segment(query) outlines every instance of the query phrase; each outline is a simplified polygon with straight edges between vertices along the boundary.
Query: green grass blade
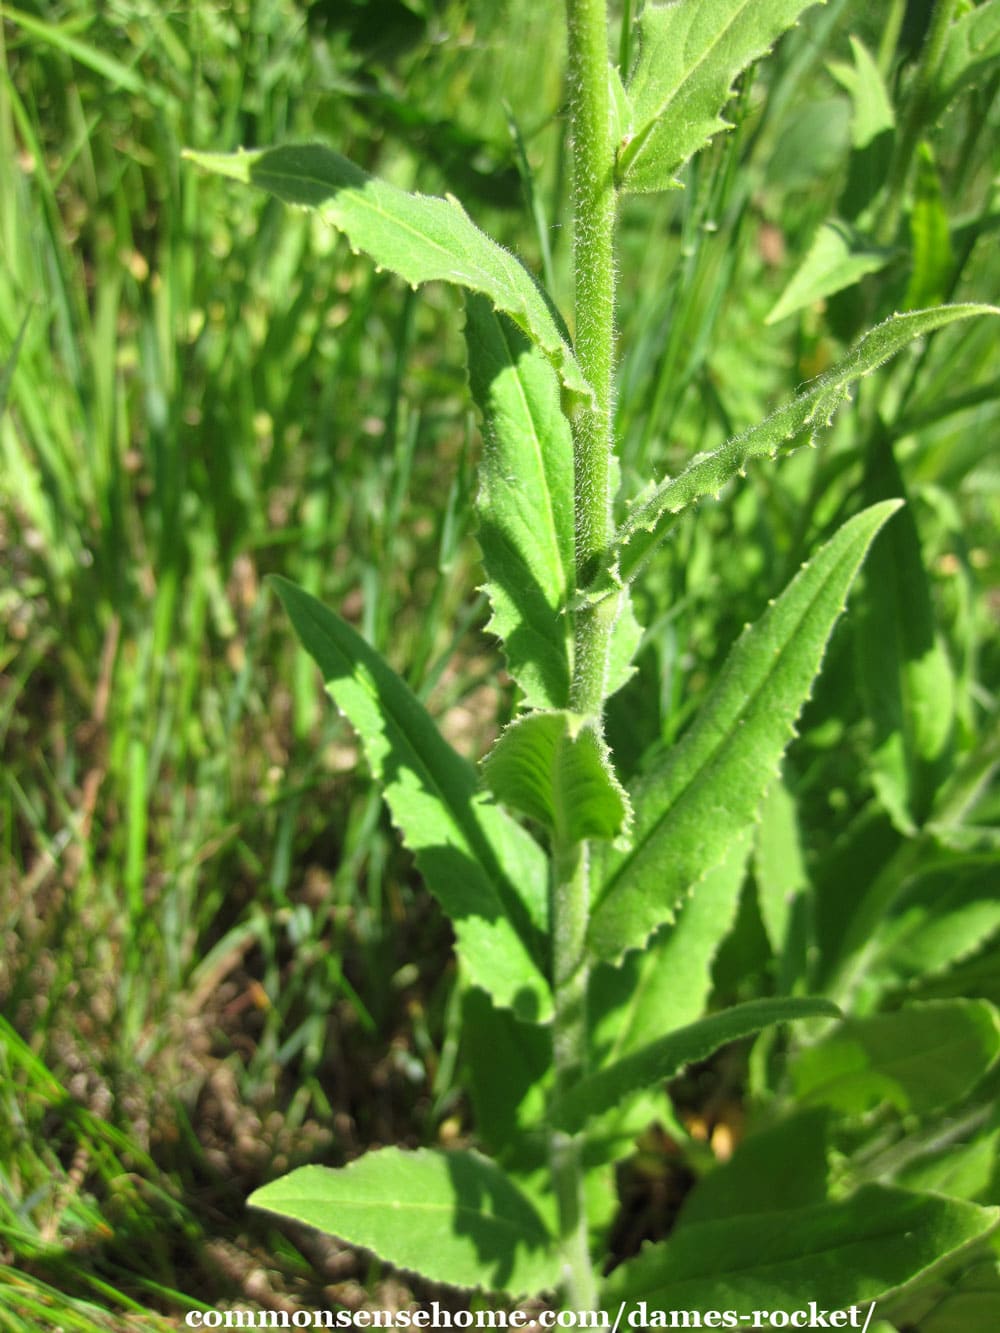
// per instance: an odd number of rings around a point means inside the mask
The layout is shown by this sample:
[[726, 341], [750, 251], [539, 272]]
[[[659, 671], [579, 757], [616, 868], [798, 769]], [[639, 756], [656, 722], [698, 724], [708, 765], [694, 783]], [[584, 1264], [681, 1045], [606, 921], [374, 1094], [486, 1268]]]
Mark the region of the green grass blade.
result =
[[510, 673], [522, 689], [527, 707], [562, 708], [569, 702], [571, 619], [565, 612], [574, 582], [573, 461], [569, 422], [562, 413], [558, 380], [546, 359], [511, 321], [494, 311], [482, 296], [468, 297], [466, 333], [472, 393], [484, 417], [484, 448], [477, 501], [478, 532], [492, 614], [488, 629], [501, 639]]
[[333, 151], [317, 143], [233, 154], [187, 152], [186, 157], [205, 169], [263, 189], [290, 204], [318, 210], [322, 217], [346, 236], [352, 246], [414, 286], [438, 279], [487, 296], [497, 309], [507, 314], [550, 358], [569, 394], [590, 403], [593, 395], [577, 363], [564, 328], [537, 282], [517, 259], [477, 228], [454, 197], [439, 198], [409, 193], [374, 177]]
[[307, 1165], [256, 1191], [248, 1200], [251, 1205], [319, 1229], [372, 1252], [403, 1269], [455, 1287], [480, 1288], [523, 1296], [559, 1286], [560, 1270], [554, 1241], [532, 1204], [496, 1164], [474, 1152], [405, 1151], [383, 1147], [338, 1170]]
[[551, 1010], [551, 993], [538, 961], [546, 921], [546, 862], [539, 846], [479, 790], [475, 770], [447, 744], [424, 708], [387, 663], [355, 630], [301, 589], [283, 579], [273, 581], [301, 641], [321, 670], [327, 690], [359, 735], [374, 777], [382, 785], [390, 810], [430, 889], [455, 925], [458, 951], [472, 982], [486, 990], [498, 1005], [509, 1006], [526, 1019], [544, 1022]]
[[846, 523], [803, 569], [754, 626], [747, 628], [735, 645], [692, 727], [633, 792], [635, 819], [632, 850], [605, 856], [604, 883], [597, 897], [588, 933], [596, 956], [614, 961], [631, 949], [642, 947], [651, 933], [671, 918], [679, 903], [726, 854], [733, 840], [749, 827], [770, 784], [811, 686], [849, 587], [877, 531], [899, 505], [890, 501], [870, 508]]

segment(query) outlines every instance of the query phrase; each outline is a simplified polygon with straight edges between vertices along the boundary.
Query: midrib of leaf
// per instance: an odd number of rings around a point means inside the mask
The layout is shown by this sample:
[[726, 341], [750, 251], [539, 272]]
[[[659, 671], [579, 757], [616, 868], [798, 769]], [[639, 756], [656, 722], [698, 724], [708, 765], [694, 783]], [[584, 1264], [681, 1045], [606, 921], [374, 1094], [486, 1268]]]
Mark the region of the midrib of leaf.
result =
[[635, 134], [622, 156], [619, 173], [624, 177], [655, 126], [656, 122], [672, 104], [698, 71], [733, 25], [751, 3], [759, 3], [759, 0], [745, 0], [738, 10], [734, 11], [729, 21], [719, 31], [715, 39], [704, 51], [701, 57], [689, 68], [689, 72], [681, 82], [677, 84], [670, 96], [661, 103], [658, 109], [647, 121], [643, 128]]
[[[741, 725], [746, 715], [786, 659], [794, 634], [793, 630], [779, 653], [744, 704], [728, 729], [718, 740], [711, 751], [685, 782], [669, 805], [641, 838], [634, 842], [630, 852], [603, 887], [598, 902], [599, 906], [650, 839], [659, 832], [663, 824], [671, 815], [695, 783], [710, 773], [721, 753], [731, 742], [732, 735]], [[831, 570], [795, 621], [795, 631], [799, 628], [825, 593], [844, 560], [850, 562], [852, 556], [849, 550]]]

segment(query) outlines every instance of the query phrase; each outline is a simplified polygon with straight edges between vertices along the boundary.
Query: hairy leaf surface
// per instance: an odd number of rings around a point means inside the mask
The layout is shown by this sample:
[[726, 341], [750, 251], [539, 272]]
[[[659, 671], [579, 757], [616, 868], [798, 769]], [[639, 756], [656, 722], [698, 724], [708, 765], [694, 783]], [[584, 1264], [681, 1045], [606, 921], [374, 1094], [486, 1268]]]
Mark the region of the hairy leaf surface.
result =
[[581, 717], [565, 710], [530, 714], [509, 724], [483, 762], [484, 779], [498, 800], [538, 821], [563, 844], [592, 839], [615, 839], [627, 831], [630, 817], [629, 801], [614, 772], [607, 747], [599, 733]]
[[593, 395], [578, 366], [564, 327], [539, 286], [519, 261], [476, 227], [457, 200], [409, 193], [365, 173], [361, 168], [319, 143], [231, 154], [188, 152], [187, 156], [201, 167], [265, 190], [288, 203], [318, 210], [323, 218], [345, 235], [351, 245], [414, 286], [437, 279], [486, 295], [497, 309], [506, 313], [549, 356], [568, 392], [591, 403]]
[[842, 361], [811, 383], [802, 393], [758, 425], [733, 438], [713, 452], [699, 456], [676, 478], [665, 478], [648, 498], [637, 505], [615, 538], [613, 566], [594, 584], [590, 597], [611, 596], [620, 583], [634, 578], [650, 555], [670, 531], [679, 513], [706, 495], [715, 495], [755, 458], [775, 457], [815, 438], [819, 431], [830, 424], [834, 412], [847, 397], [852, 383], [874, 371], [907, 344], [953, 322], [979, 315], [1000, 314], [1000, 307], [980, 304], [963, 304], [893, 316], [861, 338]]
[[314, 1227], [370, 1251], [398, 1267], [453, 1286], [485, 1289], [519, 1296], [557, 1287], [561, 1275], [553, 1241], [536, 1209], [496, 1164], [473, 1151], [405, 1151], [391, 1147], [370, 1152], [342, 1169], [304, 1166], [254, 1192], [248, 1202], [253, 1206]]
[[639, 56], [626, 89], [632, 106], [632, 130], [619, 147], [616, 177], [630, 191], [655, 191], [674, 187], [676, 170], [727, 124], [720, 113], [732, 96], [734, 78], [759, 56], [817, 0], [700, 0], [696, 2], [644, 5], [638, 21]]
[[852, 1304], [871, 1301], [913, 1279], [945, 1257], [988, 1235], [996, 1225], [1000, 1212], [961, 1202], [869, 1186], [843, 1201], [701, 1223], [677, 1229], [668, 1241], [646, 1247], [637, 1257], [626, 1261], [608, 1279], [604, 1294], [605, 1308], [616, 1309], [620, 1301], [646, 1301], [650, 1309], [668, 1308], [702, 1312], [727, 1308], [789, 1310], [815, 1303], [821, 1308], [842, 1309]]
[[753, 1034], [770, 1025], [802, 1018], [836, 1016], [840, 1011], [828, 1000], [796, 997], [779, 999], [762, 999], [738, 1005], [671, 1033], [585, 1078], [569, 1093], [556, 1100], [551, 1112], [555, 1125], [575, 1133], [590, 1119], [616, 1106], [633, 1091], [666, 1081], [688, 1063], [706, 1058], [722, 1045]]
[[508, 670], [521, 688], [528, 707], [557, 709], [567, 706], [571, 668], [572, 621], [567, 608], [574, 581], [573, 457], [569, 423], [561, 409], [559, 380], [546, 358], [509, 318], [496, 312], [484, 297], [470, 295], [467, 302], [466, 336], [472, 392], [484, 419], [484, 448], [477, 501], [478, 534], [486, 575], [486, 587], [493, 613], [487, 628], [502, 640]]
[[419, 701], [379, 654], [348, 624], [294, 584], [275, 578], [274, 583], [302, 643], [319, 666], [329, 693], [358, 734], [374, 777], [380, 783], [393, 816], [430, 889], [454, 924], [458, 950], [472, 982], [487, 991], [497, 1004], [512, 1008], [523, 1018], [542, 1022], [551, 1014], [551, 992], [539, 963], [547, 910], [547, 869], [543, 852], [531, 837], [478, 789], [476, 770], [449, 746]]
[[596, 956], [616, 960], [630, 949], [642, 947], [651, 932], [670, 919], [683, 898], [722, 860], [734, 840], [750, 826], [791, 736], [851, 582], [875, 534], [898, 505], [888, 502], [868, 509], [845, 524], [802, 570], [753, 627], [748, 627], [736, 643], [690, 730], [633, 791], [635, 818], [631, 851], [604, 856], [603, 885], [597, 896], [588, 935]]

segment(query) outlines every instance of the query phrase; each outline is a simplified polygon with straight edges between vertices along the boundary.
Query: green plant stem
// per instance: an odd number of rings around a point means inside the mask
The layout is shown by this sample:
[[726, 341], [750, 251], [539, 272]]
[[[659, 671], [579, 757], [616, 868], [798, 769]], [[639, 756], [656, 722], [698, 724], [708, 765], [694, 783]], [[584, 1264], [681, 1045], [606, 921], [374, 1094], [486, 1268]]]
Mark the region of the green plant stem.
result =
[[[611, 529], [612, 382], [614, 365], [614, 230], [616, 209], [608, 79], [607, 24], [604, 0], [567, 0], [569, 43], [573, 177], [576, 353], [582, 370], [594, 393], [595, 407], [578, 411], [573, 421], [575, 470], [576, 560], [579, 586], [586, 586], [607, 547]], [[595, 698], [588, 692], [585, 711], [597, 714], [603, 701], [603, 688]], [[576, 674], [582, 678], [588, 674], [584, 667]]]
[[[611, 533], [612, 388], [614, 361], [614, 231], [616, 208], [610, 116], [606, 0], [567, 0], [573, 179], [576, 354], [594, 394], [594, 406], [578, 411], [573, 420], [576, 570], [578, 588], [586, 585], [608, 549]], [[553, 848], [552, 932], [553, 1034], [556, 1097], [568, 1090], [586, 1071], [588, 972], [586, 934], [589, 912], [589, 858], [586, 843], [557, 843]], [[549, 1145], [554, 1189], [558, 1204], [565, 1296], [573, 1308], [596, 1309], [596, 1286], [589, 1248], [581, 1137], [554, 1131]], [[609, 647], [616, 611], [615, 600], [576, 612], [571, 706], [599, 726], [605, 696]]]
[[[589, 972], [586, 949], [589, 875], [588, 850], [585, 843], [556, 844], [553, 850], [553, 927], [552, 950], [554, 1006], [553, 1041], [556, 1098], [569, 1091], [585, 1072], [587, 1045], [587, 991]], [[572, 1309], [596, 1309], [596, 1287], [589, 1250], [582, 1137], [555, 1130], [550, 1139], [550, 1159], [554, 1190], [558, 1206], [565, 1294]]]
[[887, 245], [894, 240], [898, 229], [905, 191], [914, 154], [927, 118], [930, 99], [936, 82], [948, 31], [956, 6], [956, 0], [936, 0], [927, 35], [923, 47], [890, 167], [885, 209], [881, 219], [878, 235], [880, 243]]

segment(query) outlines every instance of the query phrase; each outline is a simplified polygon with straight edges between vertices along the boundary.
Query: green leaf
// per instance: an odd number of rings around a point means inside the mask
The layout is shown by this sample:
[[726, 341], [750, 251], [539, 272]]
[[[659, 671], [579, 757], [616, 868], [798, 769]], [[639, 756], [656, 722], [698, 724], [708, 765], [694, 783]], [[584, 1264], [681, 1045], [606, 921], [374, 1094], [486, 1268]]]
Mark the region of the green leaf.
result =
[[626, 88], [632, 108], [631, 133], [624, 138], [618, 154], [616, 178], [628, 191], [645, 192], [671, 188], [677, 184], [674, 176], [679, 167], [728, 124], [719, 114], [733, 95], [733, 81], [739, 73], [768, 50], [778, 37], [816, 0], [699, 0], [695, 3], [645, 4], [637, 22], [639, 56]]
[[506, 1168], [534, 1166], [547, 1162], [547, 1137], [538, 1131], [544, 1120], [553, 1061], [551, 1027], [519, 1022], [508, 1009], [497, 1009], [482, 990], [469, 988], [463, 997], [462, 1026], [463, 1082], [472, 1103], [477, 1137]]
[[798, 1053], [791, 1070], [798, 1101], [805, 1105], [825, 1104], [850, 1115], [860, 1115], [882, 1104], [893, 1104], [901, 1113], [925, 1114], [943, 1109], [964, 1097], [984, 1074], [1000, 1051], [1000, 1015], [987, 1001], [959, 999], [910, 1004], [899, 1011], [848, 1020], [822, 1041]]
[[954, 264], [948, 217], [942, 194], [940, 179], [931, 149], [925, 142], [918, 149], [914, 200], [909, 221], [912, 256], [912, 268], [904, 302], [907, 309], [930, 306], [944, 299]]
[[989, 76], [1000, 56], [1000, 0], [986, 0], [957, 19], [949, 28], [932, 98], [932, 117], [936, 119], [959, 93]]
[[631, 581], [671, 529], [679, 513], [706, 495], [718, 495], [724, 485], [747, 468], [752, 459], [787, 453], [802, 443], [811, 443], [820, 430], [829, 425], [837, 408], [848, 396], [851, 384], [875, 370], [909, 343], [957, 320], [985, 314], [1000, 315], [1000, 308], [982, 304], [963, 304], [893, 316], [862, 337], [842, 361], [812, 382], [806, 390], [762, 422], [712, 452], [697, 456], [677, 478], [665, 478], [647, 499], [636, 506], [615, 538], [611, 565], [586, 594], [592, 600], [615, 594], [621, 583]]
[[484, 419], [484, 449], [477, 502], [478, 534], [486, 575], [486, 587], [493, 613], [487, 628], [501, 639], [509, 671], [524, 693], [526, 706], [537, 708], [564, 708], [569, 700], [572, 618], [566, 613], [574, 578], [573, 457], [570, 426], [561, 409], [559, 381], [546, 358], [508, 318], [495, 312], [485, 298], [469, 295], [466, 330], [471, 388]]
[[205, 169], [260, 188], [289, 203], [317, 210], [322, 218], [344, 234], [351, 245], [414, 286], [439, 279], [487, 296], [497, 309], [507, 314], [548, 356], [570, 394], [589, 403], [594, 397], [575, 359], [566, 332], [541, 288], [518, 260], [476, 227], [456, 199], [414, 195], [376, 178], [321, 144], [309, 144], [230, 154], [187, 152], [186, 157]]
[[840, 220], [830, 220], [822, 224], [804, 258], [764, 322], [771, 325], [794, 313], [853, 285], [867, 274], [880, 271], [895, 254], [893, 250], [878, 246], [861, 232]]
[[377, 652], [350, 626], [294, 584], [278, 578], [273, 581], [303, 645], [320, 667], [327, 690], [358, 733], [374, 777], [382, 785], [389, 808], [429, 888], [455, 926], [458, 952], [472, 983], [485, 989], [499, 1005], [512, 1007], [522, 1018], [541, 1022], [551, 1015], [551, 991], [537, 959], [541, 957], [547, 910], [547, 868], [544, 854], [532, 838], [478, 789], [476, 770], [448, 745], [419, 701]]
[[904, 1298], [898, 1307], [893, 1303], [893, 1333], [897, 1328], [918, 1329], [920, 1333], [995, 1333], [1000, 1326], [1000, 1266], [994, 1257], [988, 1257], [943, 1281], [923, 1287], [909, 1299]]
[[735, 839], [723, 861], [707, 873], [696, 890], [678, 909], [676, 920], [659, 930], [644, 950], [631, 952], [617, 969], [605, 964], [592, 973], [590, 1005], [595, 1065], [614, 1062], [652, 1042], [662, 1034], [692, 1023], [703, 1015], [712, 987], [712, 962], [735, 920], [745, 873], [750, 840], [748, 834]]
[[802, 1018], [835, 1016], [840, 1011], [827, 1000], [798, 997], [752, 1001], [711, 1016], [661, 1038], [583, 1079], [568, 1093], [555, 1100], [550, 1113], [553, 1124], [569, 1132], [576, 1132], [590, 1119], [616, 1106], [633, 1091], [663, 1082], [673, 1076], [686, 1064], [706, 1058], [721, 1046], [753, 1034], [770, 1025]]
[[784, 959], [795, 931], [796, 919], [805, 904], [805, 896], [809, 886], [798, 827], [795, 801], [780, 775], [770, 786], [760, 807], [754, 854], [754, 873], [762, 922], [776, 958]]
[[615, 839], [627, 832], [630, 816], [628, 799], [615, 775], [607, 747], [594, 725], [582, 717], [564, 711], [532, 713], [509, 724], [483, 762], [484, 780], [498, 800], [538, 821], [565, 845], [588, 839]]
[[851, 583], [875, 534], [898, 505], [888, 502], [865, 511], [844, 525], [802, 570], [755, 626], [747, 628], [735, 645], [691, 728], [658, 766], [645, 775], [632, 794], [635, 813], [632, 849], [627, 853], [609, 853], [603, 857], [603, 885], [596, 898], [588, 937], [595, 956], [612, 960], [644, 944], [650, 933], [671, 917], [681, 901], [726, 854], [733, 840], [750, 826], [787, 745]]
[[741, 1216], [780, 1212], [822, 1203], [826, 1200], [828, 1170], [826, 1136], [828, 1112], [820, 1108], [811, 1108], [788, 1117], [742, 1140], [731, 1159], [715, 1167], [702, 1177], [685, 1200], [674, 1230], [702, 1223]]
[[849, 38], [854, 60], [854, 66], [832, 61], [829, 66], [830, 71], [851, 96], [852, 106], [851, 141], [855, 150], [862, 150], [868, 147], [881, 135], [895, 127], [895, 115], [889, 95], [877, 65], [865, 45], [853, 34]]
[[848, 1200], [680, 1227], [668, 1241], [647, 1247], [636, 1258], [625, 1261], [608, 1279], [602, 1299], [605, 1308], [616, 1309], [620, 1302], [645, 1302], [648, 1309], [682, 1309], [693, 1312], [731, 1308], [743, 1311], [807, 1309], [812, 1301], [821, 1309], [841, 1310], [850, 1305], [873, 1300], [921, 1275], [942, 1259], [989, 1234], [998, 1220], [997, 1210], [872, 1186], [861, 1189]]
[[1000, 931], [1000, 896], [996, 895], [1000, 877], [1000, 857], [987, 855], [960, 859], [921, 874], [909, 883], [880, 924], [873, 954], [866, 962], [866, 970], [898, 985], [911, 985], [921, 978], [938, 975], [987, 947]]
[[553, 1240], [533, 1206], [495, 1163], [471, 1151], [438, 1152], [427, 1150], [408, 1152], [390, 1147], [369, 1153], [340, 1170], [316, 1166], [302, 1167], [252, 1193], [249, 1205], [313, 1227], [372, 1252], [397, 1267], [455, 1287], [478, 1288], [520, 1296], [557, 1288], [561, 1278]]
[[[911, 835], [927, 819], [937, 790], [949, 767], [955, 708], [954, 674], [937, 628], [912, 505], [907, 506], [874, 551], [868, 566], [855, 633], [862, 691], [875, 731], [872, 755], [872, 776], [879, 798], [901, 832]], [[888, 440], [877, 436], [870, 445], [864, 496], [869, 503], [891, 495], [907, 498], [904, 483]]]

